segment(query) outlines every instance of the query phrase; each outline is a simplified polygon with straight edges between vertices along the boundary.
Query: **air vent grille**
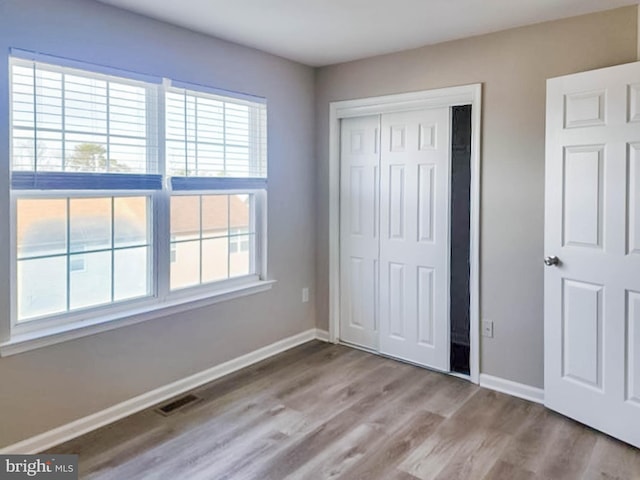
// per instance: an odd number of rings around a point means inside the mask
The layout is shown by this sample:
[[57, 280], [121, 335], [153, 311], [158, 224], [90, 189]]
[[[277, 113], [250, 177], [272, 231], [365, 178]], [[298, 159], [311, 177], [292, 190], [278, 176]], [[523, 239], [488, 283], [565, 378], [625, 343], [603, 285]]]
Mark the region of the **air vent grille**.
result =
[[201, 398], [193, 394], [187, 394], [159, 407], [155, 409], [156, 412], [164, 416], [168, 416], [173, 414], [197, 402], [201, 401]]

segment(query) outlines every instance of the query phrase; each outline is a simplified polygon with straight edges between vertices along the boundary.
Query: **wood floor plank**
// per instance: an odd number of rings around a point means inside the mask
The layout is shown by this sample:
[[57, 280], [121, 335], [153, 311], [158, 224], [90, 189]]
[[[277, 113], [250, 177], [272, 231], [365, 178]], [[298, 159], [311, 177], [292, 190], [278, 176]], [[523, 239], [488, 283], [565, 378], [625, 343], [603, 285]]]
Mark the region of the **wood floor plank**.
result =
[[381, 435], [380, 431], [370, 424], [363, 423], [357, 425], [337, 441], [330, 445], [287, 476], [286, 480], [293, 480], [305, 478], [337, 478], [342, 476], [344, 472], [366, 455], [367, 447], [378, 440]]
[[473, 443], [469, 443], [469, 449], [465, 449], [459, 450], [457, 455], [449, 461], [443, 470], [437, 475], [436, 480], [456, 480], [481, 479], [492, 469], [500, 455], [510, 440], [510, 435], [496, 431], [486, 430], [483, 438], [475, 449]]
[[509, 463], [500, 460], [495, 463], [493, 467], [482, 480], [535, 480], [535, 475], [534, 473]]
[[556, 413], [541, 407], [532, 409], [526, 417], [521, 419], [521, 426], [515, 433], [512, 440], [501, 456], [501, 460], [527, 471], [537, 471], [543, 458], [554, 453], [549, 451], [553, 445], [551, 441], [555, 436], [557, 431], [566, 420]]
[[549, 447], [535, 471], [537, 475], [545, 479], [564, 480], [581, 478], [588, 464], [596, 443], [598, 436], [597, 432], [568, 419], [559, 426], [551, 440]]
[[636, 480], [640, 479], [640, 456], [637, 449], [605, 435], [599, 435], [590, 461], [584, 476], [584, 480], [620, 480], [632, 478]]
[[[480, 478], [486, 473], [482, 468], [490, 469], [492, 465], [481, 465], [477, 462], [463, 465], [457, 460], [461, 459], [468, 460], [476, 449], [487, 448], [487, 434], [490, 433], [497, 438], [490, 429], [501, 413], [505, 405], [509, 400], [508, 396], [496, 392], [483, 389], [479, 389], [460, 406], [451, 415], [424, 444], [418, 447], [399, 468], [417, 477], [426, 480], [439, 477], [441, 473], [456, 478], [464, 478], [465, 469], [480, 470], [476, 478]], [[493, 446], [497, 450], [501, 453], [503, 449]], [[499, 444], [503, 447], [507, 444], [503, 441]]]
[[471, 396], [477, 392], [478, 388], [477, 386], [461, 379], [444, 375], [439, 375], [438, 383], [434, 387], [434, 393], [425, 403], [424, 408], [433, 413], [446, 417], [453, 415]]
[[448, 418], [451, 420], [446, 423], [444, 428], [451, 429], [458, 428], [465, 431], [474, 430], [482, 430], [496, 427], [500, 425], [502, 421], [504, 412], [508, 410], [508, 406], [514, 399], [507, 395], [491, 390], [483, 389], [479, 389], [467, 400]]
[[344, 473], [343, 478], [355, 480], [368, 480], [374, 478], [387, 478], [393, 475], [399, 476], [397, 467], [415, 447], [425, 441], [442, 422], [444, 418], [430, 412], [418, 411], [411, 421], [402, 425], [397, 431], [379, 439], [379, 444], [372, 446], [375, 448], [374, 453], [368, 454], [363, 457], [351, 468]]
[[456, 437], [443, 435], [436, 432], [422, 445], [417, 447], [398, 468], [414, 476], [423, 480], [428, 480], [435, 479], [445, 468], [450, 463], [458, 456], [469, 452], [479, 447], [482, 441], [482, 437], [476, 434], [472, 434]]
[[311, 342], [195, 389], [202, 401], [166, 418], [148, 409], [52, 449], [47, 453], [77, 453], [80, 457], [79, 470], [81, 479], [112, 480], [184, 479], [189, 480], [321, 480], [325, 479], [364, 480], [457, 480], [590, 480], [601, 479], [640, 480], [640, 451], [532, 403], [481, 388], [463, 380], [338, 345]]

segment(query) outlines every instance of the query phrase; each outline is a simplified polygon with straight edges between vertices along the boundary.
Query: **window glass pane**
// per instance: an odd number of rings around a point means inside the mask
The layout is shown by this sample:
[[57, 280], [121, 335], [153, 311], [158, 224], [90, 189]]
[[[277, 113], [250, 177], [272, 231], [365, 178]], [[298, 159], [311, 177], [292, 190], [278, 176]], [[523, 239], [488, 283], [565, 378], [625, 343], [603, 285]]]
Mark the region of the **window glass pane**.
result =
[[203, 283], [221, 280], [228, 278], [228, 246], [227, 237], [213, 239], [203, 240], [202, 245], [202, 281]]
[[148, 197], [121, 197], [114, 199], [114, 243], [116, 248], [121, 247], [141, 245], [146, 245], [150, 243], [148, 237]]
[[171, 168], [171, 174], [174, 176], [178, 176], [182, 177], [187, 176], [186, 157], [184, 144], [181, 142], [176, 142], [167, 140], [166, 145], [166, 151], [167, 161]]
[[12, 134], [12, 170], [17, 171], [29, 171], [34, 169], [35, 147], [35, 139], [33, 131], [25, 130], [13, 129]]
[[12, 118], [14, 126], [30, 128], [34, 128], [34, 98], [33, 94], [34, 90], [34, 82], [33, 69], [16, 65], [12, 67]]
[[61, 171], [63, 168], [63, 151], [62, 132], [44, 132], [40, 131], [38, 134], [35, 152], [36, 155], [34, 163], [37, 159], [38, 169], [48, 171]]
[[186, 170], [184, 173], [185, 176], [199, 176], [199, 158], [197, 154], [197, 149], [196, 145], [192, 140], [186, 144], [184, 151], [186, 158]]
[[70, 201], [70, 252], [85, 251], [90, 251], [111, 248], [112, 199], [110, 198], [88, 198], [76, 199], [72, 198]]
[[182, 240], [200, 238], [200, 196], [173, 196], [171, 199], [171, 238], [178, 241]]
[[61, 73], [37, 69], [35, 71], [35, 93], [36, 125], [38, 129], [61, 129], [62, 125], [62, 91], [63, 77]]
[[84, 256], [80, 255], [74, 255], [70, 257], [69, 264], [69, 272], [84, 271], [86, 268], [86, 264]]
[[146, 137], [146, 93], [144, 88], [136, 86], [113, 83], [109, 83], [110, 125], [109, 124], [111, 134]]
[[[231, 195], [211, 194], [202, 196], [172, 197], [172, 236], [171, 241], [172, 289], [227, 279], [231, 276], [243, 276], [253, 273], [254, 237], [252, 217], [253, 194], [237, 194]], [[198, 237], [196, 233], [191, 234], [184, 228], [180, 232], [173, 218], [183, 221], [193, 215], [193, 211], [199, 211], [200, 207], [202, 212], [202, 237]], [[196, 259], [193, 255], [201, 255], [201, 265], [196, 265]], [[194, 240], [201, 238], [201, 245], [198, 241], [184, 243], [179, 240]], [[183, 259], [184, 255], [192, 255], [189, 260]]]
[[107, 112], [108, 108], [107, 85], [106, 81], [69, 74], [65, 74], [64, 78], [65, 92], [64, 90], [65, 104], [65, 125], [68, 130], [98, 133], [107, 133]]
[[249, 236], [243, 234], [249, 233], [244, 229], [231, 229], [231, 235], [229, 239], [229, 244], [230, 252], [234, 253], [242, 251], [248, 251], [251, 247], [251, 243], [249, 240], [248, 242]]
[[114, 300], [116, 301], [145, 296], [149, 294], [148, 277], [148, 264], [149, 252], [148, 247], [141, 247], [139, 248], [129, 248], [122, 250], [116, 250], [114, 253]]
[[[150, 197], [146, 196], [129, 197], [67, 198], [17, 199], [17, 235], [19, 271], [18, 291], [19, 305], [19, 322], [38, 316], [107, 304], [115, 301], [151, 295], [151, 270], [149, 263], [150, 242], [151, 238], [149, 212]], [[67, 210], [69, 214], [69, 252], [67, 252]], [[34, 257], [51, 257], [29, 263], [25, 260]], [[42, 275], [38, 275], [37, 268], [42, 268]], [[67, 289], [67, 269], [70, 283]], [[112, 248], [112, 239], [116, 249]]]
[[198, 170], [192, 174], [199, 176], [208, 176], [221, 177], [225, 175], [224, 166], [224, 155], [225, 149], [224, 145], [214, 144], [204, 144], [200, 143], [198, 146]]
[[202, 197], [202, 208], [203, 238], [219, 237], [228, 235], [228, 231], [229, 195], [207, 195]]
[[225, 136], [229, 145], [240, 146], [248, 146], [249, 140], [250, 108], [246, 105], [241, 105], [228, 102], [225, 106]]
[[36, 317], [64, 312], [66, 308], [67, 274], [67, 256], [18, 261], [17, 275], [18, 291], [18, 321], [25, 321]]
[[70, 255], [70, 260], [82, 261], [84, 268], [80, 270], [70, 272], [70, 309], [82, 308], [104, 304], [111, 302], [111, 251], [103, 252]]
[[251, 172], [249, 164], [250, 158], [250, 153], [248, 148], [244, 147], [229, 147], [227, 150], [227, 162], [226, 167], [230, 177], [251, 177]]
[[251, 210], [251, 202], [252, 196], [248, 195], [232, 195], [230, 198], [230, 228], [233, 230], [248, 233], [250, 232]]
[[112, 173], [128, 173], [137, 171], [141, 165], [145, 164], [147, 157], [147, 149], [144, 140], [132, 139], [119, 139], [116, 141], [112, 141], [110, 145], [110, 151], [108, 167], [108, 171]]
[[17, 248], [18, 258], [41, 256], [48, 256], [65, 253], [67, 249], [67, 199], [17, 199]]
[[224, 130], [223, 130], [225, 114], [224, 102], [223, 101], [201, 97], [197, 98], [198, 116], [198, 125], [197, 123], [198, 138], [201, 142], [212, 144], [222, 144], [224, 141]]
[[84, 136], [76, 135], [77, 140], [67, 137], [67, 141], [65, 145], [66, 158], [65, 159], [65, 170], [72, 172], [99, 172], [106, 171], [109, 163], [107, 157], [106, 138], [94, 136]]
[[248, 247], [250, 240], [250, 236], [246, 235], [245, 236], [231, 237], [229, 241], [233, 240], [234, 252], [230, 254], [230, 277], [233, 277], [251, 274], [251, 262], [250, 251]]
[[16, 171], [31, 171], [35, 168], [36, 160], [40, 170], [53, 171], [60, 171], [63, 169], [62, 154], [63, 150], [62, 143], [62, 133], [58, 132], [38, 132], [37, 142], [33, 131], [28, 130], [14, 129], [12, 132], [13, 137], [12, 142], [12, 169]]
[[177, 289], [200, 284], [200, 240], [181, 242], [175, 244], [175, 261], [171, 263], [171, 277], [170, 279], [171, 289]]

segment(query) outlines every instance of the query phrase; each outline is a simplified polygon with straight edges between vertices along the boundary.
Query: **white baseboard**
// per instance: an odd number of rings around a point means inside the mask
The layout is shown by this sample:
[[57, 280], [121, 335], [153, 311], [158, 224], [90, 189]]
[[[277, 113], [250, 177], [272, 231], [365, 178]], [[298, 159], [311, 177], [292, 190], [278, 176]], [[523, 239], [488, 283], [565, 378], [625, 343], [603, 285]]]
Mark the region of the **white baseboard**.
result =
[[320, 341], [327, 342], [329, 342], [329, 332], [325, 330], [320, 329], [316, 329], [316, 336], [315, 338]]
[[539, 388], [515, 382], [505, 379], [486, 374], [480, 374], [480, 386], [486, 388], [517, 397], [540, 404], [544, 403], [544, 390]]
[[315, 339], [327, 342], [328, 334], [322, 330], [310, 329], [304, 332], [284, 339], [206, 370], [148, 392], [108, 408], [4, 448], [0, 449], [0, 454], [35, 454], [43, 451], [133, 414], [169, 399], [199, 387], [214, 380], [261, 361], [294, 347]]

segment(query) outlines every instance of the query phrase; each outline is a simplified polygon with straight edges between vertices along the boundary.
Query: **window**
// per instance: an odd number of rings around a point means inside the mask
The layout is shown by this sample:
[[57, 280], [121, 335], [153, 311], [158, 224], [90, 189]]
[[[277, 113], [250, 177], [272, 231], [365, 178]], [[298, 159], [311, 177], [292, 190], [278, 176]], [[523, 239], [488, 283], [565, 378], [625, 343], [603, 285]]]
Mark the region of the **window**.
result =
[[266, 105], [258, 99], [242, 95], [225, 95], [209, 89], [164, 81], [146, 81], [92, 71], [22, 54], [11, 57], [11, 152], [14, 258], [13, 333], [110, 315], [114, 310], [124, 315], [143, 305], [151, 309], [181, 301], [209, 296], [232, 286], [249, 285], [264, 278], [264, 226], [262, 220], [266, 202]]
[[[254, 191], [266, 188], [266, 110], [263, 104], [171, 87], [166, 94], [166, 140], [167, 167], [172, 177], [171, 218], [171, 247], [175, 254], [170, 273], [170, 289], [175, 290], [245, 276], [255, 275], [257, 271], [256, 254], [256, 204], [260, 202], [260, 194]], [[235, 247], [238, 240], [248, 247], [242, 252]], [[237, 233], [240, 229], [244, 232], [240, 240]]]

